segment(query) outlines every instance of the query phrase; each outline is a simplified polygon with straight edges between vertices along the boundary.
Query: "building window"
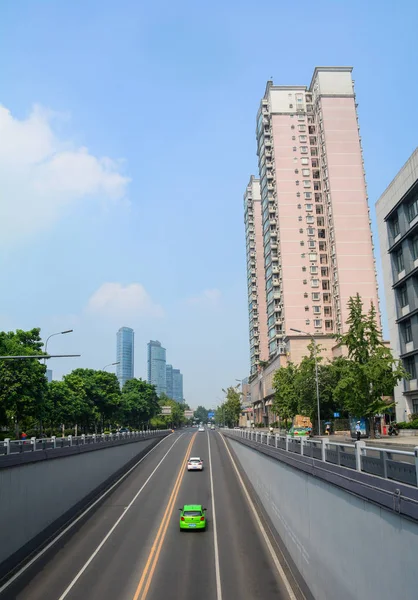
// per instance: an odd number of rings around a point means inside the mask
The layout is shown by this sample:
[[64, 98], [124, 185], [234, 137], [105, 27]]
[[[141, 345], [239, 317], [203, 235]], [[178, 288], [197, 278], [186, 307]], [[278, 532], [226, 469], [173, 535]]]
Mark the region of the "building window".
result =
[[321, 312], [321, 307], [319, 306], [313, 306], [313, 310], [314, 314], [320, 314]]
[[322, 320], [320, 319], [314, 319], [314, 327], [316, 328], [320, 328], [322, 325]]
[[406, 320], [404, 324], [404, 340], [406, 344], [412, 341], [412, 333], [411, 322], [410, 320]]
[[315, 253], [310, 253], [309, 256], [309, 260], [312, 261], [317, 261], [317, 254]]
[[308, 319], [306, 319], [305, 322], [306, 325], [310, 325], [310, 320]]
[[304, 294], [304, 298], [308, 298], [308, 294], [306, 291]]
[[300, 242], [301, 247], [302, 246], [304, 246], [304, 242], [302, 239]]
[[301, 195], [300, 192], [297, 192], [296, 194], [297, 198], [300, 198]]
[[308, 177], [310, 176], [310, 169], [302, 169], [302, 172], [303, 176]]
[[311, 282], [311, 287], [315, 288], [318, 287], [319, 287], [319, 279], [312, 279]]
[[310, 192], [304, 192], [304, 195], [305, 199], [311, 199], [312, 197], [312, 193]]
[[302, 269], [303, 272], [306, 272], [306, 266], [303, 266]]
[[306, 205], [305, 203], [305, 207], [306, 211], [313, 211], [313, 205], [311, 203], [307, 203]]
[[297, 186], [298, 186], [300, 182], [298, 181], [300, 180], [296, 180], [295, 182]]
[[310, 237], [311, 236], [315, 235], [315, 229], [311, 227], [308, 227], [307, 229], [307, 233]]
[[305, 306], [305, 311], [309, 311], [309, 306]]
[[296, 139], [296, 137], [294, 136], [292, 136], [292, 141], [295, 141]]
[[296, 173], [294, 174], [296, 174], [300, 173], [299, 172], [298, 168], [297, 170], [296, 168], [294, 172]]
[[297, 207], [299, 209], [303, 208], [302, 207], [301, 204], [298, 204]]
[[299, 230], [299, 233], [303, 234], [303, 230], [301, 227]]
[[395, 238], [399, 235], [400, 231], [399, 224], [398, 216], [397, 214], [393, 217], [392, 222], [392, 233], [394, 238]]
[[408, 206], [408, 211], [409, 221], [412, 221], [418, 214], [418, 198], [417, 196]]
[[310, 265], [310, 273], [313, 274], [317, 274], [318, 272], [318, 267], [316, 265], [312, 265], [311, 267]]
[[295, 125], [292, 124], [291, 127], [292, 131], [293, 130], [295, 129]]
[[306, 218], [306, 222], [309, 224], [313, 224], [314, 222], [314, 217], [312, 216], [307, 216]]
[[309, 159], [307, 158], [301, 158], [301, 164], [304, 165], [309, 165]]
[[298, 127], [299, 132], [305, 132], [306, 130], [306, 125], [302, 124], [299, 124]]
[[304, 180], [303, 183], [304, 188], [310, 188], [311, 186], [311, 182], [308, 180]]
[[293, 151], [296, 152], [297, 148], [295, 147], [293, 147]]
[[315, 240], [309, 240], [308, 242], [308, 246], [310, 249], [314, 249], [316, 248], [316, 244]]
[[412, 251], [413, 259], [414, 261], [418, 259], [418, 236], [415, 236], [412, 241]]
[[416, 357], [412, 356], [405, 359], [404, 364], [405, 369], [409, 374], [411, 379], [416, 379], [416, 375], [415, 358]]
[[300, 149], [301, 154], [307, 154], [308, 152], [308, 147], [306, 146], [301, 146]]
[[318, 292], [312, 292], [312, 300], [315, 301], [320, 301], [320, 293]]
[[302, 221], [302, 216], [299, 216], [298, 219], [300, 221]]
[[401, 272], [405, 269], [404, 268], [403, 250], [401, 247], [395, 254], [396, 267], [399, 274]]
[[402, 308], [408, 305], [408, 300], [407, 287], [408, 286], [404, 285], [403, 286], [399, 288], [399, 300], [401, 308]]
[[300, 135], [299, 137], [299, 141], [302, 143], [306, 143], [307, 139], [306, 135]]

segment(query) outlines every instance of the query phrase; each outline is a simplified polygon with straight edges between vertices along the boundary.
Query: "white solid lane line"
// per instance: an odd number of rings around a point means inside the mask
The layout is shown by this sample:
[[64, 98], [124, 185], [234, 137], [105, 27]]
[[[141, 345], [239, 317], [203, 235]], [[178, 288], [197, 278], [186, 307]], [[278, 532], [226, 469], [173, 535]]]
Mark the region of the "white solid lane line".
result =
[[82, 575], [109, 538], [126, 515], [134, 503], [160, 466], [174, 446], [177, 442], [184, 434], [181, 434], [174, 442], [162, 458], [130, 502], [125, 509], [121, 516], [117, 520], [100, 543], [83, 566], [65, 590], [58, 600], [64, 600], [68, 594]]
[[[0, 588], [0, 594], [4, 591], [30, 567], [56, 543], [60, 539], [65, 535], [87, 514], [117, 486], [146, 458], [165, 440], [169, 438], [164, 437], [144, 456], [137, 462], [124, 474], [107, 490], [97, 499], [81, 514], [75, 519], [29, 561], [19, 570], [4, 584]], [[158, 467], [173, 447], [183, 434], [181, 434], [174, 442], [157, 466]], [[155, 472], [155, 469], [151, 475]]]
[[289, 596], [289, 600], [297, 600], [290, 583], [282, 566], [279, 561], [272, 545], [264, 527], [259, 516], [255, 506], [250, 496], [246, 486], [240, 474], [235, 462], [223, 436], [220, 434], [223, 442], [230, 458], [238, 479], [241, 485], [245, 496], [249, 504], [262, 535], [273, 561], [281, 579], [285, 586]]
[[222, 593], [220, 573], [219, 552], [217, 534], [216, 514], [214, 488], [212, 466], [211, 452], [210, 441], [210, 435], [207, 431], [208, 443], [209, 464], [210, 472], [210, 483], [211, 487], [212, 507], [213, 520], [214, 542], [215, 571], [217, 596], [217, 600], [222, 600]]

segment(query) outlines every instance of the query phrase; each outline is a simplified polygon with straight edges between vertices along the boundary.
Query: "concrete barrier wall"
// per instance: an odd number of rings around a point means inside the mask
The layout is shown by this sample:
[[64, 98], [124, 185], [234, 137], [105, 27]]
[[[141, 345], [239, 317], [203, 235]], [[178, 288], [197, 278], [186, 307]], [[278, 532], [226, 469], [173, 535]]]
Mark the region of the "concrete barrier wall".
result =
[[412, 599], [417, 597], [416, 571], [416, 559], [418, 548], [418, 523], [375, 505], [326, 482], [260, 453], [228, 438], [229, 442], [301, 574], [317, 600], [374, 600], [392, 600], [396, 598]]
[[1, 534], [0, 553], [0, 565], [10, 557], [53, 524], [116, 473], [146, 450], [151, 445], [155, 445], [160, 438], [151, 439], [114, 446], [70, 456], [26, 464], [0, 470], [0, 530]]

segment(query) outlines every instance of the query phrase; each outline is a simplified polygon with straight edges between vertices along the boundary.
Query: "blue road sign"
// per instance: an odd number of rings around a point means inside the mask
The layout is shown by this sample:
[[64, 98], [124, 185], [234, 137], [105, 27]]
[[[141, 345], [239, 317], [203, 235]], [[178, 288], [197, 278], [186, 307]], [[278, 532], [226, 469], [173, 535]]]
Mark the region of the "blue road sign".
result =
[[212, 411], [208, 412], [208, 417], [209, 419], [213, 419], [215, 415], [216, 414]]
[[334, 412], [334, 418], [338, 418], [340, 417], [340, 413], [338, 412]]

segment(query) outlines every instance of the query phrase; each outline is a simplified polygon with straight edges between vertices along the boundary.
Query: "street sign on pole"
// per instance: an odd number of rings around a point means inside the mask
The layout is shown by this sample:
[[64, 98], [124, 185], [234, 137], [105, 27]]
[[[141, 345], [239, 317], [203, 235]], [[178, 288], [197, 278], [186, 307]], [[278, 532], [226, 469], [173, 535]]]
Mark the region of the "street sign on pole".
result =
[[172, 414], [172, 410], [171, 406], [162, 406], [161, 409], [161, 415], [167, 416]]
[[192, 410], [185, 410], [184, 413], [185, 418], [190, 419], [191, 417], [192, 419], [194, 415], [194, 411]]
[[213, 419], [215, 415], [216, 414], [212, 411], [209, 411], [208, 413], [208, 417], [209, 419]]

